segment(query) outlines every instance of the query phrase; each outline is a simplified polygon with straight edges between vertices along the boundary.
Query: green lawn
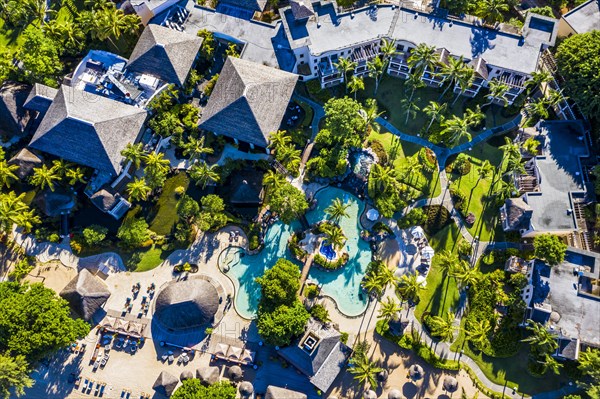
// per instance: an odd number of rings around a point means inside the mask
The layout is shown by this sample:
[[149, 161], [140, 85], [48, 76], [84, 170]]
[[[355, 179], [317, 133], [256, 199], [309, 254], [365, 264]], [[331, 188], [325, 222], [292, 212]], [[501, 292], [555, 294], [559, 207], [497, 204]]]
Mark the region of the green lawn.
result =
[[20, 40], [20, 34], [23, 28], [9, 28], [6, 24], [4, 20], [0, 17], [0, 48], [12, 50], [19, 46]]
[[142, 272], [154, 269], [156, 267], [162, 263], [172, 251], [164, 251], [159, 247], [153, 245], [151, 248], [145, 251], [140, 251], [139, 253], [140, 259], [135, 269], [131, 270], [137, 272]]
[[[457, 306], [459, 299], [459, 293], [455, 280], [445, 276], [438, 270], [437, 265], [436, 257], [433, 257], [432, 265], [427, 277], [426, 286], [420, 293], [420, 300], [415, 309], [415, 316], [420, 320], [425, 313], [430, 313], [434, 315], [440, 315]], [[430, 239], [430, 244], [436, 252], [446, 250], [456, 252], [458, 246], [457, 245], [461, 238], [459, 231], [454, 222], [440, 231]]]
[[185, 192], [189, 185], [189, 179], [186, 173], [180, 173], [168, 179], [167, 179], [163, 187], [163, 190], [156, 204], [156, 213], [149, 224], [151, 230], [160, 235], [166, 235], [170, 233], [177, 222], [179, 218], [177, 214], [176, 208], [179, 201], [179, 197], [175, 192], [175, 188], [182, 186]]
[[[402, 102], [410, 96], [410, 91], [406, 90], [405, 80], [385, 75], [380, 83], [379, 88], [375, 97], [381, 109], [385, 111], [389, 121], [402, 132], [414, 135], [419, 134], [429, 123], [429, 118], [421, 111], [418, 111], [415, 118], [410, 117], [406, 123], [406, 109]], [[449, 113], [462, 117], [465, 108], [473, 108], [486, 102], [484, 93], [480, 93], [476, 98], [472, 99], [462, 97], [451, 107], [455, 97], [449, 91], [441, 101], [448, 103]], [[427, 87], [416, 89], [413, 100], [420, 110], [427, 106], [430, 101], [439, 101], [443, 90]], [[488, 128], [500, 125], [511, 119], [515, 116], [507, 116], [499, 106], [489, 106], [484, 109], [486, 116], [485, 126]], [[361, 101], [373, 97], [374, 89], [374, 79], [366, 78], [365, 83], [365, 90], [358, 93], [357, 98]], [[472, 132], [474, 137], [481, 132]]]

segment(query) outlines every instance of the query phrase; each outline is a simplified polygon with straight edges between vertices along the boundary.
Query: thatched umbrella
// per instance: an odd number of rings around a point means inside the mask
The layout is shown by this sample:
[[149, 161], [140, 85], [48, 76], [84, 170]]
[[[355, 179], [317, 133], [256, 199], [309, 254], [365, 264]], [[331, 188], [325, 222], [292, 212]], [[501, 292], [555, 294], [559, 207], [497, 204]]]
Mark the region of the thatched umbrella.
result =
[[87, 321], [91, 320], [93, 315], [101, 308], [111, 295], [109, 288], [101, 279], [95, 276], [86, 269], [82, 269], [67, 285], [60, 293], [61, 297], [67, 300], [74, 312], [83, 318]]
[[180, 377], [181, 382], [182, 382], [189, 379], [193, 379], [194, 377], [192, 372], [188, 370], [185, 370], [181, 372]]
[[415, 364], [409, 368], [409, 374], [411, 378], [411, 379], [416, 380], [423, 378], [424, 372], [423, 368], [419, 365]]
[[242, 379], [243, 375], [243, 372], [240, 366], [234, 365], [236, 366], [231, 366], [228, 370], [228, 375], [230, 379], [234, 381], [238, 381]]
[[381, 371], [376, 374], [377, 381], [380, 383], [385, 383], [383, 382], [387, 381], [389, 374], [387, 370], [386, 369], [382, 369]]
[[206, 386], [214, 384], [218, 382], [220, 374], [219, 368], [211, 366], [209, 367], [204, 367], [196, 369], [196, 378], [198, 378], [202, 384]]
[[372, 390], [367, 390], [363, 395], [363, 399], [377, 399], [377, 394]]
[[253, 385], [249, 382], [248, 381], [244, 381], [242, 382], [241, 382], [238, 388], [239, 391], [242, 397], [248, 397], [252, 395], [254, 391]]
[[443, 384], [443, 388], [448, 392], [455, 392], [458, 388], [458, 383], [457, 379], [451, 376], [447, 376], [444, 380]]
[[400, 391], [400, 390], [393, 388], [395, 389], [390, 390], [388, 394], [388, 399], [402, 399], [402, 395]]
[[172, 395], [178, 385], [179, 381], [175, 376], [166, 371], [162, 371], [153, 385], [153, 389], [158, 392], [168, 397]]

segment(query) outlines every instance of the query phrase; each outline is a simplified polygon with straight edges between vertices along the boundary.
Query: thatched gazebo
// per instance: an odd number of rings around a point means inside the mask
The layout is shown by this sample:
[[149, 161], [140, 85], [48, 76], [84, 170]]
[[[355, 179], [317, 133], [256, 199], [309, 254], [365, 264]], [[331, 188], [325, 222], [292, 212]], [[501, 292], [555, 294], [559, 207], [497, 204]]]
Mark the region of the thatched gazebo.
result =
[[239, 384], [238, 389], [240, 393], [241, 396], [245, 398], [251, 396], [254, 392], [254, 388], [252, 384], [248, 381], [244, 381]]
[[194, 377], [192, 372], [188, 370], [185, 370], [181, 372], [180, 377], [180, 381], [182, 382], [189, 379], [193, 379]]
[[157, 392], [169, 397], [173, 394], [179, 382], [179, 380], [173, 375], [166, 371], [162, 371], [153, 385], [153, 389]]
[[458, 383], [457, 379], [451, 376], [447, 376], [444, 380], [443, 385], [444, 390], [448, 392], [453, 392], [457, 391], [458, 387]]
[[400, 391], [400, 390], [394, 388], [388, 392], [388, 399], [402, 399], [402, 395]]
[[219, 367], [210, 366], [208, 367], [204, 367], [196, 369], [196, 378], [198, 378], [202, 384], [206, 386], [214, 384], [219, 381], [220, 374]]
[[363, 399], [377, 399], [377, 395], [375, 391], [368, 389], [370, 390], [365, 391], [365, 392], [363, 395]]
[[23, 148], [8, 161], [8, 165], [17, 165], [18, 169], [15, 171], [15, 175], [20, 179], [24, 179], [32, 173], [34, 168], [40, 167], [43, 163], [43, 159], [32, 152], [26, 148]]
[[268, 386], [266, 392], [264, 399], [307, 399], [306, 395], [302, 393], [284, 388], [273, 386]]
[[423, 369], [420, 365], [414, 364], [409, 368], [409, 375], [411, 379], [416, 380], [422, 379], [424, 375], [424, 371]]
[[228, 368], [228, 377], [233, 381], [239, 381], [241, 380], [243, 376], [243, 372], [240, 366], [235, 365]]
[[106, 284], [99, 278], [95, 276], [86, 269], [82, 269], [67, 285], [60, 293], [60, 296], [69, 302], [73, 312], [87, 321], [91, 320], [93, 315], [103, 306], [111, 294]]

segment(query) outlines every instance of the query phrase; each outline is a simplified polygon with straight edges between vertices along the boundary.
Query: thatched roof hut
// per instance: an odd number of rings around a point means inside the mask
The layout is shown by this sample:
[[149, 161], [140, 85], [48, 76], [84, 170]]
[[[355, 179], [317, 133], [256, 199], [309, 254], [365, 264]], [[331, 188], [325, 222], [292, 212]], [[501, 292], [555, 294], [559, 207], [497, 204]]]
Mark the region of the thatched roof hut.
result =
[[196, 369], [196, 378], [198, 378], [202, 384], [206, 386], [214, 384], [218, 382], [220, 375], [220, 371], [218, 367], [210, 366], [208, 367], [204, 367]]
[[273, 386], [268, 386], [265, 395], [265, 399], [307, 399], [307, 395], [299, 392], [279, 387]]
[[82, 269], [75, 278], [73, 278], [61, 292], [59, 295], [68, 301], [73, 311], [87, 321], [91, 320], [93, 315], [103, 306], [111, 294], [106, 284], [99, 278], [95, 276], [86, 269]]
[[192, 372], [188, 370], [185, 370], [181, 372], [180, 377], [180, 381], [182, 382], [189, 379], [193, 379], [194, 377]]
[[240, 381], [243, 377], [243, 372], [240, 366], [235, 365], [228, 368], [228, 376], [231, 380], [236, 381]]
[[153, 389], [157, 392], [169, 397], [173, 394], [179, 382], [179, 380], [173, 375], [166, 371], [162, 371], [153, 385]]
[[26, 148], [23, 148], [13, 157], [8, 161], [8, 164], [13, 165], [17, 165], [18, 169], [15, 171], [15, 175], [20, 179], [24, 179], [32, 173], [34, 168], [40, 167], [43, 163], [43, 159], [32, 152]]
[[31, 116], [29, 111], [23, 107], [29, 93], [31, 87], [27, 85], [15, 82], [5, 82], [0, 88], [0, 135], [5, 135], [10, 136], [23, 134]]
[[239, 384], [238, 389], [240, 393], [241, 396], [245, 398], [250, 396], [254, 393], [254, 389], [253, 384], [247, 381], [244, 381]]
[[458, 388], [458, 383], [457, 379], [451, 376], [447, 376], [444, 380], [443, 385], [444, 389], [448, 392], [455, 392]]

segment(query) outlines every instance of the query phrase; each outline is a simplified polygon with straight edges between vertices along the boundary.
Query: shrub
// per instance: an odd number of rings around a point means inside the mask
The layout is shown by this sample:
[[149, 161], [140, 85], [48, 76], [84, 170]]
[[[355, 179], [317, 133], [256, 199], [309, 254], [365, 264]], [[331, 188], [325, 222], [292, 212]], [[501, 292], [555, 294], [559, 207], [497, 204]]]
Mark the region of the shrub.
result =
[[347, 344], [349, 336], [350, 335], [346, 332], [341, 332], [340, 340], [343, 344]]
[[15, 264], [13, 270], [8, 274], [9, 279], [15, 281], [19, 281], [23, 279], [34, 267], [32, 263], [29, 258], [25, 257]]
[[123, 244], [128, 247], [133, 248], [141, 247], [144, 244], [150, 239], [150, 231], [147, 223], [144, 219], [132, 217], [132, 218], [125, 219], [118, 231], [117, 237], [122, 240]]
[[85, 243], [90, 247], [101, 243], [105, 239], [108, 232], [108, 229], [102, 226], [97, 225], [93, 224], [83, 229], [82, 233]]
[[450, 222], [450, 215], [448, 211], [444, 206], [435, 205], [423, 207], [423, 211], [426, 213], [427, 219], [423, 226], [424, 229], [428, 234], [433, 235], [447, 226]]
[[336, 270], [344, 266], [347, 262], [349, 258], [349, 254], [345, 252], [334, 261], [330, 261], [323, 256], [319, 254], [315, 254], [313, 261], [318, 265], [326, 269], [331, 270]]
[[73, 252], [77, 254], [81, 253], [83, 247], [80, 242], [76, 239], [72, 239], [70, 242], [70, 245]]
[[388, 155], [381, 141], [377, 140], [372, 140], [369, 142], [369, 146], [377, 156], [380, 164], [385, 165], [388, 163]]
[[311, 309], [310, 314], [316, 319], [324, 323], [326, 323], [330, 321], [330, 319], [328, 311], [324, 306], [320, 304], [315, 304]]
[[59, 234], [55, 233], [49, 234], [48, 241], [54, 243], [58, 243], [60, 241], [60, 237]]
[[219, 74], [215, 74], [207, 83], [205, 87], [203, 92], [205, 96], [210, 96], [219, 77]]
[[452, 165], [452, 171], [462, 176], [463, 176], [469, 173], [472, 165], [470, 160], [468, 156], [467, 157], [464, 153], [460, 153]]
[[427, 215], [425, 213], [422, 208], [413, 208], [407, 215], [400, 219], [398, 219], [398, 228], [405, 229], [414, 226], [421, 225], [425, 223], [427, 219]]
[[312, 299], [318, 296], [318, 295], [320, 291], [318, 286], [314, 284], [307, 284], [304, 290], [305, 297]]

